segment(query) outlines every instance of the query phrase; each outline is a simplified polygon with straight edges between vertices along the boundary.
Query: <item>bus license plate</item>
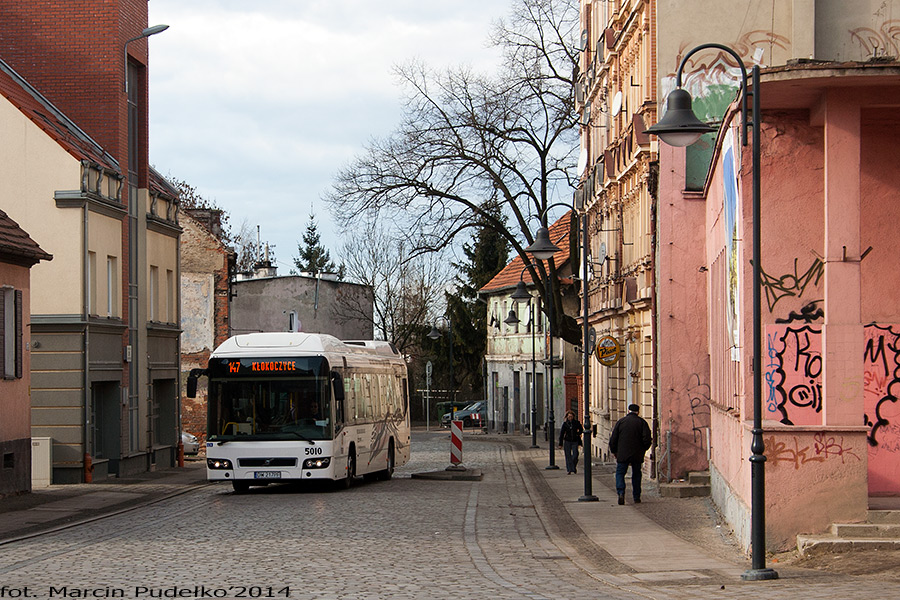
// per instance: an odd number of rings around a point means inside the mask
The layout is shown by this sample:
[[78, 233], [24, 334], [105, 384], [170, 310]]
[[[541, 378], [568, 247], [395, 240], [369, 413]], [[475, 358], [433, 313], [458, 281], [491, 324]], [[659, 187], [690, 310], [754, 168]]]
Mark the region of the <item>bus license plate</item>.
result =
[[254, 473], [254, 479], [281, 479], [281, 471], [264, 471], [262, 472], [258, 471]]

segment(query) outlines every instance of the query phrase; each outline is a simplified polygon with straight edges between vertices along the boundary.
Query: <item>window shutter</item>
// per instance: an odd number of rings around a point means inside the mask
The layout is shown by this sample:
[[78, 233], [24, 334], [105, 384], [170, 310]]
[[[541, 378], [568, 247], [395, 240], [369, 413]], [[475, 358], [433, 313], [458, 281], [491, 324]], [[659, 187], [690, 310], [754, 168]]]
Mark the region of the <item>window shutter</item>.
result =
[[0, 286], [0, 379], [6, 378], [5, 357], [6, 342], [5, 331], [5, 314], [5, 290]]
[[23, 326], [23, 294], [22, 290], [15, 290], [15, 378], [22, 378], [23, 374], [24, 335]]

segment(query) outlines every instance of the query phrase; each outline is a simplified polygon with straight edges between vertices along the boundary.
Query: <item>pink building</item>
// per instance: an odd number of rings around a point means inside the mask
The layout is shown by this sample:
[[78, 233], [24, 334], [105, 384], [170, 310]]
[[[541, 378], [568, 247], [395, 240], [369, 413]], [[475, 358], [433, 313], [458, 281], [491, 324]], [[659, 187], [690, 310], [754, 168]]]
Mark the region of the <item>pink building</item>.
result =
[[3, 402], [0, 430], [0, 496], [31, 491], [31, 444], [30, 359], [29, 344], [30, 268], [41, 260], [51, 260], [52, 256], [43, 251], [19, 225], [0, 209], [0, 398]]
[[[766, 462], [766, 540], [770, 551], [794, 546], [797, 534], [824, 532], [832, 523], [864, 521], [871, 496], [900, 495], [900, 339], [900, 271], [892, 244], [894, 227], [900, 220], [900, 151], [896, 143], [900, 129], [895, 113], [900, 100], [900, 67], [895, 63], [805, 63], [763, 70], [761, 82], [761, 216], [764, 434]], [[699, 326], [690, 343], [705, 342], [710, 364], [708, 394], [712, 495], [745, 544], [749, 541], [750, 451], [752, 415], [752, 265], [750, 148], [741, 145], [737, 105], [727, 113], [715, 144], [708, 177], [702, 192], [684, 192], [684, 174], [677, 168], [660, 170], [661, 206], [669, 205], [682, 216], [682, 229], [661, 232], [661, 244], [676, 240], [702, 248], [701, 265], [667, 258], [681, 265], [674, 279], [705, 279], [706, 303], [685, 301], [671, 308]], [[683, 151], [659, 144], [661, 164], [684, 165]], [[679, 339], [660, 338], [662, 356], [678, 356]]]

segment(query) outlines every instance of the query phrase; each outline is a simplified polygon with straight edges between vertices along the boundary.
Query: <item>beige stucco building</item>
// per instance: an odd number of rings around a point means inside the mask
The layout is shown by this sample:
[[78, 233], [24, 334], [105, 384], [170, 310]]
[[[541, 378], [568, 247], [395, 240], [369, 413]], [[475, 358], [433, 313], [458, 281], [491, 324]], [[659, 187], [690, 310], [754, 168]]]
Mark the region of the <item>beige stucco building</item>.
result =
[[[147, 156], [147, 41], [139, 37], [147, 22], [146, 4], [120, 1], [96, 5], [86, 3], [72, 6], [26, 3], [5, 7], [0, 19], [4, 34], [0, 46], [0, 171], [0, 194], [6, 211], [37, 239], [46, 240], [46, 250], [59, 259], [37, 265], [32, 274], [31, 324], [32, 436], [53, 438], [53, 483], [85, 482], [174, 464], [178, 442], [179, 237], [177, 192], [150, 168]], [[66, 53], [58, 54], [52, 40], [67, 39]], [[77, 20], [57, 12], [71, 9], [83, 12]]]

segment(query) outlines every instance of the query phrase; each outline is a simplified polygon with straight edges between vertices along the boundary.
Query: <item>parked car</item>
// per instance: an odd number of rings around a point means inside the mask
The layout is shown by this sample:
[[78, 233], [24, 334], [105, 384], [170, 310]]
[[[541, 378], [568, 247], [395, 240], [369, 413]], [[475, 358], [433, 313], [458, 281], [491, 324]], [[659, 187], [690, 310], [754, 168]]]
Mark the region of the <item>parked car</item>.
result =
[[200, 445], [199, 440], [197, 437], [187, 432], [182, 431], [181, 435], [181, 439], [184, 449], [184, 455], [194, 455], [198, 454]]
[[[456, 410], [455, 420], [462, 421], [464, 427], [481, 427], [485, 422], [486, 404], [483, 400], [471, 404], [460, 410]], [[441, 425], [445, 427], [450, 427], [450, 421], [454, 418], [452, 413], [445, 413], [441, 419]]]

